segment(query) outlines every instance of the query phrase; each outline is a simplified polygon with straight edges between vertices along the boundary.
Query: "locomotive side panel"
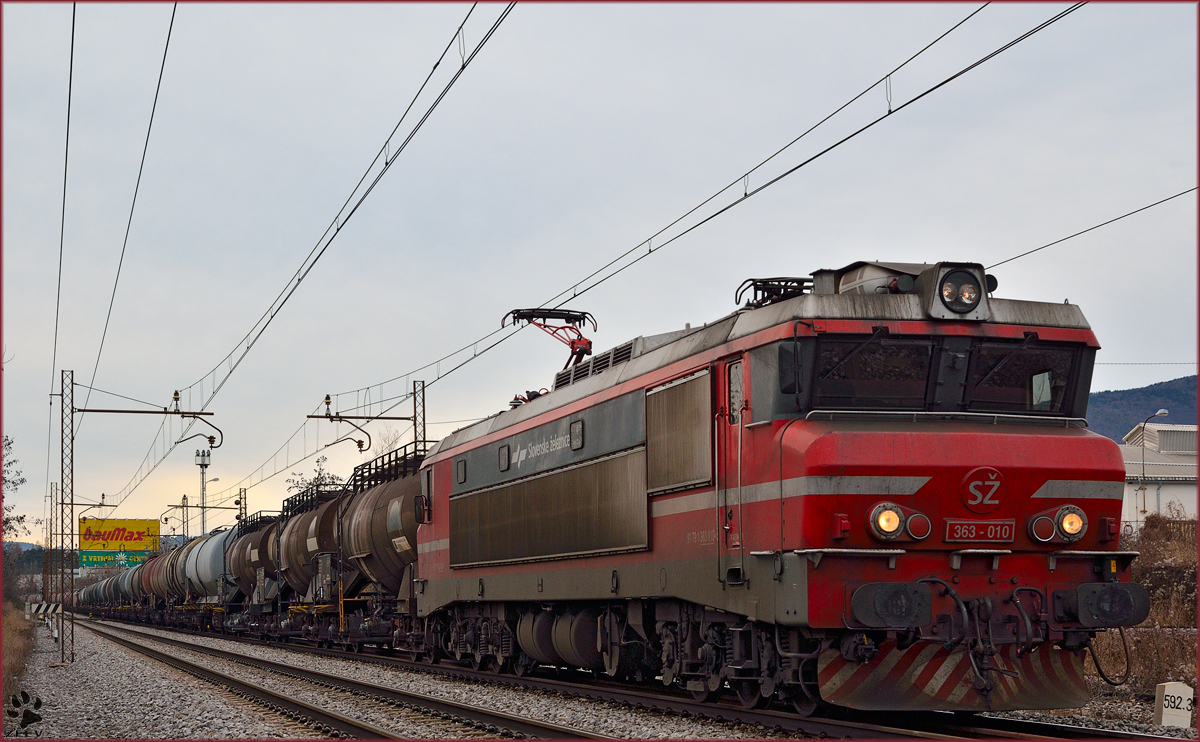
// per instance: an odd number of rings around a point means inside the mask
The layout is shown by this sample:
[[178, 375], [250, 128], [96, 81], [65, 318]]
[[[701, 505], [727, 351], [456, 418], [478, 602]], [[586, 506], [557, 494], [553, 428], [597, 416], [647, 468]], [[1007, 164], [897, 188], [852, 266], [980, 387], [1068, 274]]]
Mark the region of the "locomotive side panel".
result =
[[648, 546], [644, 448], [606, 457], [600, 461], [558, 470], [510, 485], [459, 496], [449, 501], [450, 537], [450, 565], [456, 568], [643, 550]]
[[[723, 566], [725, 533], [712, 474], [714, 465], [727, 466], [714, 458], [713, 400], [719, 396], [710, 362], [699, 366], [695, 357], [663, 369], [649, 387], [612, 399], [631, 409], [630, 399], [639, 401], [634, 415], [605, 416], [610, 438], [646, 431], [646, 445], [624, 455], [578, 467], [567, 467], [505, 487], [487, 488], [471, 496], [450, 493], [463, 473], [456, 462], [467, 461], [466, 476], [481, 460], [496, 466], [494, 453], [504, 439], [439, 460], [426, 469], [433, 485], [433, 520], [420, 531], [421, 575], [418, 592], [421, 615], [458, 601], [489, 601], [592, 600], [670, 597], [773, 620], [775, 615], [774, 561], [746, 558], [739, 568], [737, 584], [726, 589]], [[722, 505], [739, 500], [735, 475], [721, 492]], [[572, 414], [533, 429], [564, 428], [582, 415]], [[789, 615], [800, 615], [792, 598]], [[597, 427], [593, 419], [585, 430], [591, 432]], [[617, 469], [615, 478], [602, 468]]]

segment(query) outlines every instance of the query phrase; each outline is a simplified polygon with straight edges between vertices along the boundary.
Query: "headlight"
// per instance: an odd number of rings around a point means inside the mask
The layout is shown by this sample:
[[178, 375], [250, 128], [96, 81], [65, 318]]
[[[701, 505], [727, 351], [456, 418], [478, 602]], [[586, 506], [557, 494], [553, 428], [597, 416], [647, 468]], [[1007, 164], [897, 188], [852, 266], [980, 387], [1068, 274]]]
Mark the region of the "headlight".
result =
[[1070, 535], [1076, 535], [1083, 529], [1083, 520], [1077, 513], [1068, 513], [1063, 520], [1063, 530]]
[[951, 311], [962, 314], [968, 313], [978, 305], [981, 296], [979, 280], [972, 273], [962, 270], [954, 270], [946, 274], [942, 281], [940, 291], [943, 302]]
[[871, 526], [876, 536], [882, 539], [890, 540], [901, 534], [904, 523], [904, 516], [898, 507], [889, 503], [881, 503], [873, 509], [870, 519]]
[[1060, 536], [1067, 541], [1077, 541], [1086, 533], [1087, 525], [1086, 515], [1080, 508], [1068, 504], [1059, 510], [1055, 519], [1057, 528]]

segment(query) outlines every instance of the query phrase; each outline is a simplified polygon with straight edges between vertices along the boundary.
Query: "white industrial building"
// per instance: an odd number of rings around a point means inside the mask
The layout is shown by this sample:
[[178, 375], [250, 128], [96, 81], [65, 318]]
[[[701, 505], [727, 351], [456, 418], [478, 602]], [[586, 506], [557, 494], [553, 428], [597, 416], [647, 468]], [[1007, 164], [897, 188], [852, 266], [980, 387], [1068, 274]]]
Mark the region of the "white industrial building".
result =
[[[1148, 514], [1157, 513], [1167, 517], [1178, 517], [1181, 512], [1184, 518], [1193, 520], [1197, 519], [1197, 426], [1151, 423], [1138, 425], [1124, 437], [1125, 444], [1120, 446], [1126, 470], [1126, 481], [1122, 518], [1123, 522], [1137, 529]], [[1169, 503], [1177, 503], [1173, 509]]]

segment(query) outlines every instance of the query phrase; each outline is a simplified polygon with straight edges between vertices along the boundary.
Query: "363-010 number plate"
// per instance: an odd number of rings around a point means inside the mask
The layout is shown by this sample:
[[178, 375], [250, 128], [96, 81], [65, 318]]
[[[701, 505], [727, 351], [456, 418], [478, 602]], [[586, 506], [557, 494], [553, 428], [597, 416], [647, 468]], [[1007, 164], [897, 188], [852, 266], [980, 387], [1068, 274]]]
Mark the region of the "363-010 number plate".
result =
[[1006, 543], [1014, 541], [1015, 527], [1015, 520], [968, 520], [946, 519], [946, 542], [981, 542]]

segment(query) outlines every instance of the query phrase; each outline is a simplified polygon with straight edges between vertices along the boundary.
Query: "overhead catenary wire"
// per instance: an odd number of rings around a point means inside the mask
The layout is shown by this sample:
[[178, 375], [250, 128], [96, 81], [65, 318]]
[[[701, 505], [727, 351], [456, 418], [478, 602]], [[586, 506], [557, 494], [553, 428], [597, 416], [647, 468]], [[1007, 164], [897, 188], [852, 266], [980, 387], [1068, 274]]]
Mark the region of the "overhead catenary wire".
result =
[[579, 288], [584, 282], [598, 274], [596, 272], [550, 299], [543, 306], [549, 304], [571, 292], [571, 296], [554, 307], [560, 307], [568, 300], [587, 292], [722, 214], [730, 210], [818, 159], [899, 112], [1035, 34], [1064, 18], [1087, 3], [1078, 2], [933, 86], [832, 144], [754, 189], [750, 191], [654, 248], [644, 241], [621, 256], [626, 257], [646, 245], [647, 249], [632, 260], [587, 286]]
[[78, 383], [75, 386], [118, 398], [161, 409], [161, 405], [112, 392]]
[[[296, 460], [288, 461], [269, 474], [263, 474], [262, 471], [270, 461], [282, 451], [301, 433], [305, 426], [310, 421], [306, 419], [304, 424], [295, 430], [290, 438], [271, 455], [265, 462], [252, 472], [231, 486], [212, 494], [214, 505], [222, 505], [240, 495], [242, 489], [248, 490], [260, 484], [264, 483], [285, 472], [289, 469], [323, 452], [326, 448], [319, 446], [313, 451]], [[426, 426], [432, 426], [467, 423], [475, 423], [487, 418], [471, 418], [457, 420], [427, 421]], [[400, 433], [400, 440], [407, 433], [413, 429], [411, 425], [407, 425]], [[256, 481], [251, 481], [256, 473], [260, 475]]]
[[[988, 1], [974, 10], [883, 76], [802, 132], [777, 150], [707, 198], [652, 234], [647, 238], [555, 296], [550, 301], [557, 299], [590, 278], [595, 276], [633, 252], [646, 245], [736, 185], [746, 182], [747, 178], [790, 148], [825, 123], [905, 67], [989, 5]], [[417, 369], [369, 386], [337, 393], [335, 396], [358, 394], [370, 388], [379, 387], [413, 375], [441, 363], [503, 332], [505, 327], [493, 331]]]
[[62, 198], [60, 221], [60, 245], [58, 261], [54, 330], [47, 430], [47, 440], [44, 500], [46, 504], [44, 511], [44, 519], [49, 522], [46, 511], [49, 507], [50, 487], [50, 464], [53, 435], [53, 403], [57, 366], [57, 343], [61, 302], [61, 290], [65, 227], [65, 208], [67, 192], [71, 109], [73, 90], [73, 64], [77, 3], [72, 3], [72, 9], [68, 85], [68, 95], [66, 117]]
[[998, 266], [1011, 262], [1039, 251], [1108, 225], [1123, 219], [1197, 190], [1197, 187], [1192, 187], [1173, 195], [1116, 217], [1073, 234], [1011, 257], [989, 266], [985, 269], [990, 270]]
[[[222, 365], [229, 365], [228, 377], [254, 345], [270, 323], [306, 277], [382, 175], [402, 152], [402, 147], [388, 155], [391, 139], [407, 117], [413, 106], [453, 45], [478, 3], [471, 6], [466, 16], [422, 83], [391, 132], [335, 216], [309, 252], [302, 263], [268, 308], [232, 351], [199, 380], [184, 389], [190, 388], [202, 383], [204, 379], [215, 375]], [[384, 158], [384, 165], [379, 174], [348, 214], [345, 210], [380, 159], [381, 154]], [[419, 128], [468, 64], [470, 60], [464, 60], [463, 65], [415, 128]], [[488, 38], [512, 7], [512, 3], [488, 33]], [[223, 380], [220, 386], [214, 385], [209, 401], [223, 385]], [[405, 141], [405, 145], [411, 140], [414, 130]], [[485, 42], [476, 47], [476, 52]], [[237, 361], [232, 360], [237, 355]]]
[[[615, 260], [569, 287], [540, 306], [544, 306], [570, 293], [571, 299], [599, 285], [657, 251], [783, 179], [889, 117], [944, 86], [1070, 14], [1085, 4], [1081, 2], [1075, 4], [962, 69], [882, 116], [869, 123], [753, 190], [748, 190], [739, 195], [737, 199], [655, 248], [649, 248], [635, 259], [590, 285], [579, 289], [587, 280], [594, 277], [621, 259], [644, 246], [648, 246], [653, 238], [660, 235], [672, 225], [679, 223], [687, 214], [674, 221], [669, 225], [624, 253]], [[426, 383], [426, 388], [474, 360], [519, 332], [521, 328], [514, 329], [510, 327], [492, 331], [477, 340], [462, 346], [459, 350], [409, 372], [380, 383], [347, 392], [341, 392], [337, 396], [360, 393], [370, 388], [379, 387], [403, 378], [409, 378], [423, 370], [436, 366], [439, 370], [436, 378]], [[473, 348], [474, 351], [471, 356], [444, 372], [440, 370], [440, 363]], [[404, 394], [389, 399], [396, 400], [392, 405], [382, 410], [379, 415], [385, 414], [408, 398], [409, 394]], [[481, 350], [477, 349], [479, 344], [501, 333], [505, 329], [511, 330], [502, 337]], [[731, 186], [727, 186], [699, 205], [688, 212], [689, 215]], [[949, 30], [952, 31], [982, 9], [981, 6]], [[315, 451], [288, 465], [294, 465], [316, 454]], [[769, 158], [747, 172], [752, 172], [770, 159]], [[898, 69], [917, 57], [919, 53], [895, 69]], [[735, 185], [742, 181], [742, 175], [730, 184]], [[939, 36], [933, 43], [945, 37], [948, 31]], [[876, 81], [868, 90], [880, 84]], [[890, 73], [880, 80], [885, 79], [893, 73]], [[921, 50], [928, 49], [932, 43]], [[797, 137], [792, 143], [801, 139]], [[786, 146], [778, 151], [786, 150]], [[828, 116], [821, 121], [828, 120]]]
[[[511, 12], [516, 3], [510, 2], [472, 50], [399, 146], [391, 150], [391, 140], [406, 119], [437, 69], [462, 32], [476, 5], [472, 5], [462, 22], [401, 116], [398, 122], [330, 224], [275, 300], [233, 350], [198, 381], [179, 391], [189, 391], [200, 385], [202, 399], [198, 410], [205, 410], [296, 290], [387, 171], [395, 162], [471, 63]], [[169, 420], [164, 420], [138, 470], [124, 487], [113, 497], [118, 507], [162, 462], [178, 445], [174, 440], [159, 456], [157, 451], [164, 430], [170, 430]], [[383, 165], [356, 201], [355, 196], [383, 156]], [[212, 384], [207, 395], [203, 394], [203, 382], [211, 377]], [[217, 373], [224, 367], [224, 376], [217, 382]], [[182, 433], [186, 435], [194, 423], [189, 423]]]
[[[167, 58], [177, 7], [177, 1], [173, 7], [149, 121], [133, 195], [126, 229], [109, 304], [92, 374], [83, 406], [87, 408], [92, 389], [90, 385], [94, 384], [107, 334], [124, 258], [129, 240], [129, 236], [147, 153]], [[73, 431], [77, 435], [81, 427], [86, 413], [81, 413]]]
[[[650, 247], [652, 241], [696, 212], [739, 183], [744, 183], [742, 198], [748, 198], [751, 194], [748, 187], [748, 178], [753, 174], [828, 121], [887, 80], [889, 95], [889, 113], [893, 112], [890, 103], [890, 78], [990, 4], [988, 1], [977, 8], [896, 67], [814, 124], [766, 158], [667, 225], [552, 298], [548, 301], [554, 301], [564, 296], [567, 292], [577, 289], [579, 285], [602, 272], [644, 246]], [[578, 295], [573, 293], [572, 298]]]
[[[981, 58], [881, 116], [875, 119], [846, 136], [752, 190], [746, 190], [733, 201], [655, 247], [651, 241], [687, 216], [681, 217], [647, 239], [639, 242], [634, 246], [592, 273], [568, 287], [540, 305], [544, 307], [551, 305], [556, 308], [602, 284], [611, 278], [717, 217], [742, 203], [876, 125], [882, 121], [892, 116], [1021, 42], [1053, 24], [1082, 7], [1087, 3], [1078, 2]], [[645, 248], [637, 257], [589, 285], [584, 284], [624, 258]], [[740, 177], [701, 204], [710, 203], [714, 197], [741, 181]], [[487, 347], [488, 351], [515, 333], [509, 335]], [[476, 343], [492, 337], [497, 334], [498, 330], [487, 334]], [[483, 353], [478, 353], [454, 368], [456, 369]], [[692, 214], [700, 207], [696, 207], [687, 213]], [[475, 343], [466, 345], [463, 349], [472, 347]], [[969, 15], [954, 28], [972, 16]], [[557, 304], [552, 303], [560, 299], [564, 299]]]

